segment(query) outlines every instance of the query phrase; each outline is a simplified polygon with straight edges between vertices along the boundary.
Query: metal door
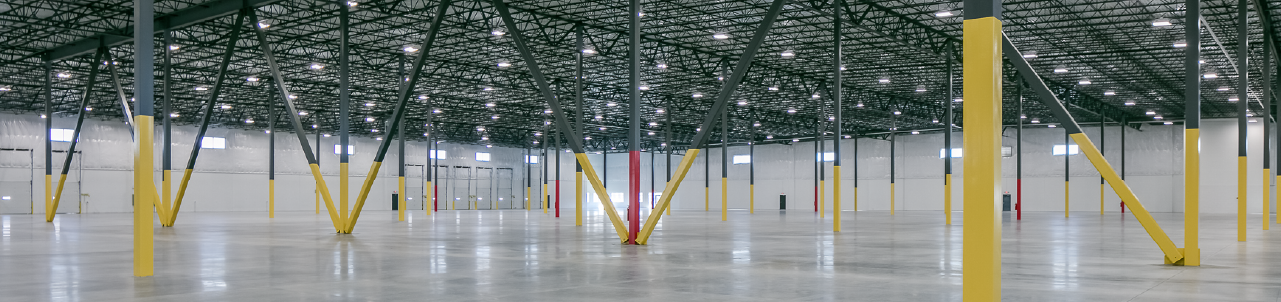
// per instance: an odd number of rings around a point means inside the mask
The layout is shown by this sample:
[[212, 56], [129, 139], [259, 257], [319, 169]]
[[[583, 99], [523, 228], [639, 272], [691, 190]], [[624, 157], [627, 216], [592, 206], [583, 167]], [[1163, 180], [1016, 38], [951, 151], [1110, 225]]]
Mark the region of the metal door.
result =
[[495, 209], [496, 205], [496, 200], [494, 192], [494, 168], [482, 167], [476, 167], [476, 188], [475, 192], [477, 208], [489, 210]]
[[517, 205], [518, 199], [513, 187], [513, 180], [514, 170], [511, 168], [497, 168], [496, 171], [497, 172], [496, 177], [497, 184], [496, 195], [498, 199], [498, 208], [515, 209], [521, 205]]
[[473, 188], [474, 176], [472, 172], [472, 168], [468, 166], [451, 166], [449, 201], [450, 209], [457, 210], [474, 209], [473, 202], [474, 197]]
[[34, 152], [29, 149], [16, 149], [6, 148], [0, 150], [0, 167], [4, 167], [0, 172], [0, 214], [27, 214], [32, 212], [34, 208], [34, 180], [36, 171], [34, 167]]
[[426, 166], [414, 164], [407, 164], [405, 168], [406, 169], [405, 184], [405, 191], [407, 210], [423, 210], [426, 198], [424, 189], [425, 181], [425, 172]]

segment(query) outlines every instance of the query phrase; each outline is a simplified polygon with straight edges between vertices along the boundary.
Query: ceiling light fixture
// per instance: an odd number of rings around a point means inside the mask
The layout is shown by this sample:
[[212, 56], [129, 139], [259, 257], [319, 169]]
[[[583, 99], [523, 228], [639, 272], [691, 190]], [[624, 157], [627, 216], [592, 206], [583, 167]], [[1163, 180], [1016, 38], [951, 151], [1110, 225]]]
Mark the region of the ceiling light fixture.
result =
[[725, 40], [730, 38], [730, 35], [726, 33], [714, 33], [712, 37], [717, 40]]
[[1187, 47], [1187, 42], [1183, 40], [1178, 40], [1180, 41], [1176, 41], [1171, 45], [1175, 48], [1183, 48]]
[[786, 58], [791, 58], [795, 57], [795, 52], [791, 50], [786, 50], [780, 53], [780, 55], [781, 57]]
[[1170, 19], [1164, 18], [1160, 18], [1153, 20], [1151, 24], [1154, 27], [1159, 27], [1170, 26], [1172, 25], [1172, 21]]
[[1038, 57], [1038, 53], [1035, 51], [1028, 51], [1022, 54], [1022, 56], [1023, 58], [1028, 59], [1033, 59]]
[[935, 11], [934, 16], [940, 18], [953, 17], [956, 15], [955, 12], [948, 10], [942, 10], [937, 12], [936, 13]]
[[1116, 94], [1117, 93], [1113, 90], [1107, 90], [1102, 94], [1105, 96], [1115, 96]]
[[374, 122], [375, 120], [376, 119], [372, 117], [368, 117], [364, 120], [367, 122]]

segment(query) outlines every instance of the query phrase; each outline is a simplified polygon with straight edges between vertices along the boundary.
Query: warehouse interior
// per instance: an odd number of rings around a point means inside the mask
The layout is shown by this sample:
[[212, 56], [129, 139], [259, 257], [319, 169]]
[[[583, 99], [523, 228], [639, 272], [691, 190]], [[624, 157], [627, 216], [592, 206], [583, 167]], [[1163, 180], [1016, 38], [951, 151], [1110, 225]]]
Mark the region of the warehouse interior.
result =
[[72, 2], [28, 1], [0, 3], [0, 98], [0, 272], [0, 296], [26, 301], [321, 300], [664, 300], [831, 301], [1281, 301], [1280, 238], [1270, 227], [1281, 224], [1277, 132], [1274, 77], [1281, 71], [1274, 17], [1281, 1], [917, 0], [643, 0], [612, 1], [442, 0], [301, 1], [293, 0], [92, 0]]

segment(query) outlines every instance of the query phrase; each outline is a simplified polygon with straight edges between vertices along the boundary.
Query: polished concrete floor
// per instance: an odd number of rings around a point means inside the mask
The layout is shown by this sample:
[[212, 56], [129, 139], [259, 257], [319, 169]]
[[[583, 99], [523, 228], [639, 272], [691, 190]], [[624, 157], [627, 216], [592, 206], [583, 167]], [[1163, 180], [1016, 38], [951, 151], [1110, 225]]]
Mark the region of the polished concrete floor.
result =
[[[60, 215], [53, 224], [33, 215], [0, 216], [0, 301], [514, 301], [960, 301], [962, 289], [962, 224], [960, 211], [953, 226], [943, 225], [940, 212], [845, 212], [843, 233], [830, 232], [831, 216], [821, 221], [811, 211], [731, 211], [728, 222], [719, 221], [720, 212], [678, 211], [666, 218], [648, 246], [622, 246], [600, 212], [589, 216], [583, 227], [575, 227], [571, 211], [557, 218], [543, 212], [507, 211], [443, 211], [429, 217], [414, 211], [411, 221], [397, 222], [393, 211], [366, 212], [351, 235], [335, 235], [327, 216], [308, 212], [279, 213], [271, 220], [263, 213], [182, 213], [175, 228], [156, 228], [156, 277], [132, 278], [130, 214]], [[1059, 213], [1025, 213], [1022, 222], [1006, 217], [1003, 227], [1003, 296], [1005, 301], [1281, 301], [1281, 229], [1260, 231], [1258, 214], [1251, 216], [1250, 242], [1236, 243], [1234, 215], [1204, 215], [1202, 224], [1204, 267], [1162, 266], [1162, 254], [1133, 217], [1118, 213], [1076, 212], [1067, 220]], [[1182, 214], [1157, 213], [1161, 225], [1182, 246]]]

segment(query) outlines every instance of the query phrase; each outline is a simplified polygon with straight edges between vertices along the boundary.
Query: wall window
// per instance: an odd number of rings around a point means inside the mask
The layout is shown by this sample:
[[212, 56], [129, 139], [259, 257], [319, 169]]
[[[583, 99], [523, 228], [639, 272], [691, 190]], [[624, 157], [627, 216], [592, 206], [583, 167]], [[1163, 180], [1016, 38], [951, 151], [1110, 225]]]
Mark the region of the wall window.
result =
[[740, 164], [747, 164], [751, 163], [751, 156], [749, 155], [734, 155], [732, 159], [733, 160], [733, 164], [737, 165]]
[[1065, 145], [1053, 145], [1053, 155], [1057, 156], [1059, 155], [1063, 155], [1066, 153], [1069, 155], [1076, 155], [1079, 153], [1079, 149], [1078, 145], [1067, 145], [1065, 148]]
[[60, 142], [71, 142], [74, 137], [74, 129], [54, 129], [50, 129], [50, 140]]
[[820, 159], [824, 162], [833, 162], [835, 158], [834, 152], [827, 152], [821, 154], [821, 158], [819, 154], [816, 154], [816, 161]]
[[443, 150], [430, 150], [429, 153], [429, 158], [432, 159], [447, 159], [447, 151]]
[[211, 137], [207, 136], [202, 138], [201, 143], [201, 149], [226, 149], [226, 139], [222, 137]]
[[1002, 157], [1013, 157], [1014, 153], [1013, 151], [1013, 147], [1005, 146], [1003, 146], [1001, 150]]
[[[347, 148], [347, 154], [350, 155], [354, 155], [354, 145], [348, 145]], [[341, 145], [334, 145], [334, 154], [341, 154]]]
[[[962, 148], [953, 148], [952, 151], [952, 158], [961, 158], [962, 156]], [[945, 153], [946, 149], [945, 148], [941, 148], [939, 152], [939, 158], [945, 158]]]
[[489, 162], [491, 158], [490, 153], [484, 152], [477, 152], [475, 155], [476, 161], [483, 162]]
[[538, 164], [539, 162], [539, 156], [535, 155], [526, 155], [525, 158], [525, 163], [530, 164]]

